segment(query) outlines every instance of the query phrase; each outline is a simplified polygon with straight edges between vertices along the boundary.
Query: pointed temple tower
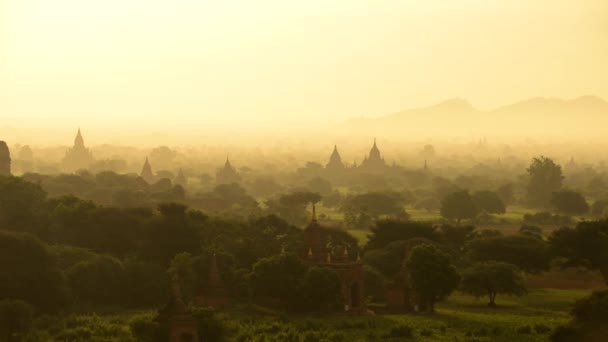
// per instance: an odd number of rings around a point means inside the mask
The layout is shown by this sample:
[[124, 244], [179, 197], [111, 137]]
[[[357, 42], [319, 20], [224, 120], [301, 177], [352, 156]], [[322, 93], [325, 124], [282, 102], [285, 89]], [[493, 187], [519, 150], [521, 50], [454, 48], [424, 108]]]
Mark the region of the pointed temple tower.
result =
[[373, 145], [367, 158], [366, 156], [360, 166], [360, 168], [370, 171], [380, 171], [386, 168], [387, 166], [384, 159], [381, 155], [380, 151], [377, 146], [376, 139], [374, 139]]
[[198, 327], [198, 323], [182, 299], [181, 291], [178, 279], [174, 278], [172, 281], [172, 292], [169, 302], [159, 313], [157, 320], [161, 327], [168, 332], [169, 338], [169, 342], [181, 342], [186, 341], [195, 342], [199, 342]]
[[195, 299], [195, 304], [203, 306], [210, 306], [216, 308], [221, 308], [230, 305], [230, 295], [221, 278], [218, 267], [216, 254], [214, 252], [211, 259], [207, 283], [203, 290], [203, 294], [199, 296]]
[[343, 163], [340, 155], [337, 148], [336, 144], [332, 153], [329, 160], [328, 164], [326, 165], [326, 169], [331, 170], [343, 170], [345, 167]]
[[310, 265], [314, 265], [329, 268], [335, 271], [339, 278], [341, 283], [344, 307], [344, 312], [355, 313], [364, 313], [367, 311], [364, 298], [364, 273], [363, 266], [359, 257], [353, 262], [346, 246], [335, 255], [326, 248], [327, 239], [323, 229], [317, 221], [315, 205], [313, 203], [312, 216], [311, 221], [304, 231], [304, 249], [301, 254], [302, 259]]
[[84, 140], [79, 128], [74, 142], [73, 147], [68, 150], [63, 160], [63, 165], [66, 170], [71, 171], [76, 171], [80, 169], [86, 169], [92, 164], [93, 160], [93, 156], [90, 150], [85, 147]]
[[223, 168], [219, 168], [216, 173], [216, 184], [226, 184], [237, 183], [241, 181], [241, 177], [236, 170], [231, 164], [228, 158], [227, 158]]
[[408, 242], [405, 247], [404, 254], [400, 270], [387, 285], [386, 288], [387, 292], [386, 305], [387, 310], [393, 312], [416, 311], [420, 309], [416, 296], [411, 288], [406, 264], [410, 254], [411, 249]]
[[145, 162], [142, 168], [140, 175], [146, 182], [150, 184], [154, 182], [156, 177], [153, 174], [151, 166], [147, 157], [146, 156]]
[[11, 159], [10, 152], [8, 146], [5, 141], [0, 141], [0, 176], [10, 176], [11, 174]]

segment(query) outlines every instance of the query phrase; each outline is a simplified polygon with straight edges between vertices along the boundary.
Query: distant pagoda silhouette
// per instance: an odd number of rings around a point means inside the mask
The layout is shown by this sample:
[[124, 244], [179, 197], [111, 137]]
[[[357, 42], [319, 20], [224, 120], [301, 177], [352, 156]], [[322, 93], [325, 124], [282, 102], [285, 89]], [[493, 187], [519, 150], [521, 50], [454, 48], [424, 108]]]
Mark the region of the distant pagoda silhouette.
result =
[[341, 170], [345, 168], [340, 155], [337, 148], [336, 144], [333, 151], [331, 155], [328, 163], [325, 167], [329, 170]]
[[237, 183], [241, 181], [241, 177], [236, 170], [231, 164], [228, 158], [227, 158], [223, 168], [219, 168], [216, 173], [216, 184], [226, 184]]
[[379, 171], [385, 169], [387, 165], [384, 159], [381, 155], [379, 148], [377, 146], [376, 139], [374, 139], [374, 142], [368, 156], [364, 158], [364, 159], [359, 167], [360, 169], [364, 169], [370, 171]]
[[140, 174], [140, 175], [146, 182], [150, 184], [154, 182], [156, 177], [154, 175], [152, 171], [152, 168], [147, 157], [146, 158]]
[[0, 141], [0, 176], [10, 176], [11, 174], [11, 160], [10, 151], [5, 141]]
[[75, 140], [73, 147], [68, 150], [63, 160], [63, 164], [64, 168], [68, 171], [74, 171], [82, 169], [86, 169], [92, 164], [94, 159], [91, 151], [85, 147], [84, 140], [79, 127]]

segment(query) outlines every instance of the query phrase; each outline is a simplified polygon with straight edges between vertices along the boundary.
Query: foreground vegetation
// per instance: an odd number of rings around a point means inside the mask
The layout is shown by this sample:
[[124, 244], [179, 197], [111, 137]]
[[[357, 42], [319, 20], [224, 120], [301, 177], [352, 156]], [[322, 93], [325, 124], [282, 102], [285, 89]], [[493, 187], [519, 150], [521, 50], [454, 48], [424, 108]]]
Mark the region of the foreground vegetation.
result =
[[[376, 341], [389, 339], [400, 341], [405, 339], [419, 341], [546, 341], [557, 326], [564, 324], [569, 320], [569, 311], [573, 302], [589, 294], [587, 290], [568, 290], [541, 289], [530, 291], [526, 297], [504, 297], [499, 308], [488, 308], [483, 301], [456, 293], [445, 302], [437, 305], [436, 314], [406, 314], [347, 316], [343, 315], [311, 316], [291, 315], [255, 306], [242, 305], [226, 312], [216, 313], [205, 323], [210, 341]], [[101, 315], [89, 314], [54, 317], [42, 316], [33, 323], [32, 330], [26, 337], [25, 341], [135, 341], [142, 338], [141, 325], [134, 323], [142, 317], [152, 317], [152, 312], [134, 312]]]

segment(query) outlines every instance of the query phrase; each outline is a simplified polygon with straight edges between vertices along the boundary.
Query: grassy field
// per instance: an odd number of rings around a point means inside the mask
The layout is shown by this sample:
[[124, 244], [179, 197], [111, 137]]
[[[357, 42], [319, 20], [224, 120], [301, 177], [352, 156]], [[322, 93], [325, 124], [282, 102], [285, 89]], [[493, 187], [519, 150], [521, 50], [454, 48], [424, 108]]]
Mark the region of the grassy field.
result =
[[[242, 306], [217, 314], [225, 323], [228, 341], [250, 342], [273, 341], [302, 342], [325, 341], [472, 341], [547, 341], [552, 330], [569, 319], [568, 310], [574, 301], [589, 294], [587, 290], [567, 290], [541, 289], [530, 291], [528, 295], [521, 297], [497, 297], [498, 308], [487, 308], [485, 298], [478, 299], [454, 293], [447, 301], [437, 305], [437, 312], [433, 314], [347, 315], [289, 315], [255, 306]], [[48, 319], [35, 325], [38, 329], [32, 332], [30, 341], [42, 340], [49, 341], [134, 341], [128, 323], [132, 316], [142, 312], [112, 315], [85, 315]]]
[[239, 341], [378, 341], [382, 340], [443, 341], [547, 341], [550, 333], [556, 326], [564, 323], [569, 319], [568, 310], [574, 301], [587, 295], [589, 291], [577, 290], [553, 290], [546, 289], [531, 291], [526, 297], [498, 297], [499, 308], [490, 308], [486, 306], [485, 298], [478, 300], [472, 297], [455, 294], [444, 303], [439, 304], [435, 314], [400, 314], [382, 315], [309, 317], [287, 316], [269, 317], [261, 319], [242, 316], [238, 319], [241, 323], [235, 338]]

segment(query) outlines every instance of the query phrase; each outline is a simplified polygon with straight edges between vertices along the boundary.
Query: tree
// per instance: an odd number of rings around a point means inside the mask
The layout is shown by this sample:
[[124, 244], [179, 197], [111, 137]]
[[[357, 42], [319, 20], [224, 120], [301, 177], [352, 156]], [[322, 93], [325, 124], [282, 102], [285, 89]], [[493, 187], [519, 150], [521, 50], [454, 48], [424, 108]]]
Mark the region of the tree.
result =
[[293, 305], [297, 300], [298, 285], [300, 281], [306, 273], [308, 268], [295, 254], [282, 254], [271, 257], [263, 258], [254, 264], [251, 279], [251, 286], [255, 297], [260, 298], [276, 298], [282, 306], [289, 307]]
[[509, 263], [515, 265], [520, 269], [528, 273], [535, 273], [547, 270], [549, 266], [550, 256], [548, 250], [548, 246], [546, 242], [535, 237], [524, 235], [511, 235], [509, 236], [494, 236], [477, 238], [469, 242], [468, 247], [469, 254], [473, 260], [482, 262], [491, 260], [501, 262]]
[[561, 190], [563, 178], [561, 166], [555, 163], [552, 159], [543, 156], [533, 159], [527, 170], [529, 178], [527, 188], [527, 199], [529, 204], [535, 207], [545, 208], [549, 206], [551, 199], [552, 193]]
[[67, 275], [72, 293], [78, 303], [84, 303], [100, 305], [116, 304], [120, 304], [122, 299], [121, 294], [122, 289], [123, 267], [120, 261], [112, 257], [99, 255], [90, 260], [84, 261], [77, 264], [68, 271]]
[[321, 194], [326, 194], [331, 193], [332, 189], [332, 185], [331, 182], [323, 178], [319, 177], [314, 177], [307, 182], [307, 187], [313, 192]]
[[461, 219], [473, 219], [478, 213], [478, 209], [473, 199], [468, 191], [459, 191], [449, 194], [442, 200], [440, 212], [441, 216], [447, 219], [456, 219], [459, 223]]
[[20, 177], [0, 177], [0, 227], [16, 231], [27, 232], [32, 232], [37, 229], [42, 225], [45, 206], [46, 194], [40, 185], [29, 182]]
[[496, 192], [497, 194], [505, 205], [508, 205], [512, 203], [514, 199], [514, 186], [511, 184], [504, 184], [498, 188]]
[[496, 307], [495, 299], [498, 294], [519, 295], [525, 294], [526, 290], [523, 283], [523, 279], [514, 265], [501, 262], [491, 261], [477, 264], [463, 272], [461, 283], [461, 291], [476, 297], [487, 295], [489, 299], [488, 307]]
[[478, 210], [493, 214], [504, 214], [506, 211], [505, 205], [502, 200], [497, 193], [489, 191], [478, 191], [473, 194], [473, 200]]
[[310, 217], [306, 210], [307, 206], [311, 203], [315, 204], [321, 200], [321, 196], [317, 193], [305, 191], [297, 191], [282, 195], [277, 199], [271, 199], [266, 202], [269, 213], [276, 215], [290, 223], [296, 225], [303, 225], [310, 221]]
[[599, 271], [602, 275], [607, 285], [608, 283], [608, 220], [600, 221], [586, 221], [578, 223], [575, 228], [562, 228], [553, 232], [549, 239], [550, 249], [553, 255], [564, 258], [563, 266], [567, 267], [572, 266], [580, 266]]
[[411, 221], [403, 221], [388, 219], [386, 220], [378, 220], [375, 225], [371, 227], [371, 231], [368, 235], [367, 249], [371, 249], [382, 248], [393, 242], [411, 239], [414, 238], [426, 238], [430, 240], [437, 241], [439, 240], [439, 235], [435, 227], [431, 223]]
[[53, 311], [65, 305], [67, 297], [65, 282], [54, 257], [40, 240], [28, 234], [22, 234], [0, 231], [0, 299], [10, 298], [22, 300], [35, 306], [42, 311]]
[[451, 263], [449, 257], [434, 246], [429, 244], [423, 244], [413, 248], [406, 262], [406, 266], [409, 273], [412, 288], [424, 306], [433, 312], [435, 303], [446, 298], [452, 291], [456, 289], [460, 281], [460, 277], [456, 269]]
[[594, 291], [590, 296], [576, 301], [571, 312], [573, 319], [566, 325], [557, 327], [551, 336], [551, 341], [556, 342], [566, 342], [575, 341], [588, 342], [603, 341], [608, 333], [608, 328], [606, 325], [606, 319], [608, 316], [608, 290]]
[[562, 191], [558, 191], [553, 193], [551, 199], [551, 204], [558, 212], [569, 215], [582, 215], [589, 212], [589, 206], [584, 197], [579, 193], [574, 191], [564, 190]]
[[342, 292], [340, 279], [334, 270], [323, 267], [311, 267], [300, 282], [299, 292], [302, 305], [304, 309], [316, 311], [317, 310], [328, 311], [334, 308], [339, 307], [342, 302]]
[[345, 221], [348, 225], [356, 227], [365, 227], [383, 217], [387, 217], [399, 219], [405, 219], [410, 218], [404, 209], [405, 199], [402, 194], [391, 192], [369, 192], [351, 196], [346, 198], [341, 210], [344, 213]]

